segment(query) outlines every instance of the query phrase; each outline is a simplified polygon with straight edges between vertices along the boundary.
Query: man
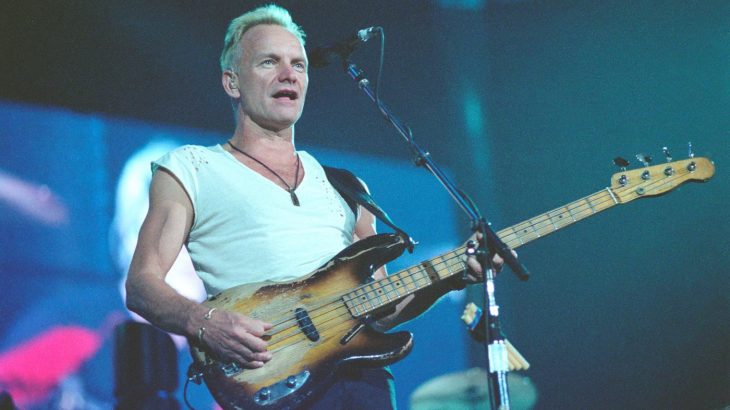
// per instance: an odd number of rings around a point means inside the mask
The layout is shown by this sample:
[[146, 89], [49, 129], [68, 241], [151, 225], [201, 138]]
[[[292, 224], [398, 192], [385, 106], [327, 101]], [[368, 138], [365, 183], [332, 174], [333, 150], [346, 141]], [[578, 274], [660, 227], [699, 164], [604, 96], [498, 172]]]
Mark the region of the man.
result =
[[[149, 212], [142, 227], [126, 285], [128, 307], [162, 329], [202, 342], [208, 350], [221, 360], [235, 362], [246, 368], [262, 368], [272, 357], [263, 337], [272, 324], [233, 312], [210, 310], [179, 295], [164, 282], [164, 273], [170, 269], [182, 246], [186, 246], [208, 293], [212, 294], [243, 283], [295, 280], [306, 276], [353, 242], [375, 234], [375, 217], [361, 207], [355, 216], [345, 201], [329, 183], [319, 163], [306, 152], [295, 150], [294, 125], [301, 115], [308, 86], [307, 57], [304, 48], [304, 34], [284, 9], [270, 4], [233, 19], [226, 36], [221, 62], [223, 88], [232, 101], [236, 120], [235, 132], [227, 143], [210, 147], [188, 146], [176, 150], [154, 163]], [[362, 406], [379, 409], [392, 407], [391, 375], [383, 369], [351, 369], [339, 373], [337, 383], [310, 402], [307, 407], [330, 408], [355, 408], [358, 404], [352, 397], [368, 397]], [[422, 292], [399, 303], [394, 313], [376, 323], [382, 329], [388, 329], [419, 314], [452, 287], [450, 282]], [[387, 275], [381, 267], [373, 276], [377, 279]], [[478, 271], [478, 264], [470, 259], [470, 267]]]

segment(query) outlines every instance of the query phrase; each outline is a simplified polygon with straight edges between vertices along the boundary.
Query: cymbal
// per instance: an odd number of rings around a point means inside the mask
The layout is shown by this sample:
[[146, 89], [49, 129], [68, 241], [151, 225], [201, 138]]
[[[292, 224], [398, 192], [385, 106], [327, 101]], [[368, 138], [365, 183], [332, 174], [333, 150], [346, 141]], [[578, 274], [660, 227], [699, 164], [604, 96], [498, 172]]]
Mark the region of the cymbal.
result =
[[[485, 409], [489, 407], [488, 379], [486, 370], [478, 367], [463, 371], [445, 374], [432, 379], [419, 386], [412, 394], [410, 398], [410, 410], [458, 410]], [[507, 375], [511, 410], [532, 409], [537, 401], [538, 395], [536, 387], [529, 378], [510, 371]]]

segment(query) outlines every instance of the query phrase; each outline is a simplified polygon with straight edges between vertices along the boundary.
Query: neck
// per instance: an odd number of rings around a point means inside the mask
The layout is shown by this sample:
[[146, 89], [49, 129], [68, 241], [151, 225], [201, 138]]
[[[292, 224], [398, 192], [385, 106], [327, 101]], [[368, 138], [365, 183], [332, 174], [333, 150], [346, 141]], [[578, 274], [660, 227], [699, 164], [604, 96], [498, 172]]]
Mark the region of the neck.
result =
[[274, 131], [265, 129], [256, 125], [246, 125], [240, 122], [229, 141], [238, 148], [254, 156], [275, 157], [283, 158], [290, 157], [295, 155], [294, 130], [293, 126], [280, 131]]

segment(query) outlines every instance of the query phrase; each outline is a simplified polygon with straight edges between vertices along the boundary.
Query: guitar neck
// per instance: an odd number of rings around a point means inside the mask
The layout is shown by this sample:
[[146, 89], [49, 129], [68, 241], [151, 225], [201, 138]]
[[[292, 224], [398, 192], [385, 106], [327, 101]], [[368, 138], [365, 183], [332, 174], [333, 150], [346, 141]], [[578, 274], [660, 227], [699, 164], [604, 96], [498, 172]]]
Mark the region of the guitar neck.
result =
[[515, 248], [547, 235], [572, 224], [618, 204], [618, 200], [609, 187], [598, 192], [545, 213], [497, 232], [498, 237], [510, 248]]
[[[395, 273], [391, 274], [384, 278], [359, 287], [344, 296], [344, 300], [354, 317], [360, 317], [398, 301], [405, 297], [453, 275], [462, 274], [467, 267], [464, 257], [467, 247], [463, 246], [454, 250]], [[498, 237], [511, 248], [516, 248], [614, 206], [620, 203], [609, 187], [598, 192], [497, 232]]]

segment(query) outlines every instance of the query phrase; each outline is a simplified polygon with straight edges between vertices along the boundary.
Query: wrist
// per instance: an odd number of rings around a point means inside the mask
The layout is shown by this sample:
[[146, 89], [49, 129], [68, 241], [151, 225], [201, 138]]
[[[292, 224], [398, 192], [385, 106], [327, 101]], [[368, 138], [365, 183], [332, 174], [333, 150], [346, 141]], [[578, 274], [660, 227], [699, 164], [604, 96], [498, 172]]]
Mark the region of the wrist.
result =
[[212, 307], [207, 310], [202, 316], [202, 320], [197, 321], [198, 325], [195, 331], [195, 340], [199, 346], [204, 346], [205, 344], [206, 326], [208, 322], [213, 318], [213, 314], [218, 308]]

